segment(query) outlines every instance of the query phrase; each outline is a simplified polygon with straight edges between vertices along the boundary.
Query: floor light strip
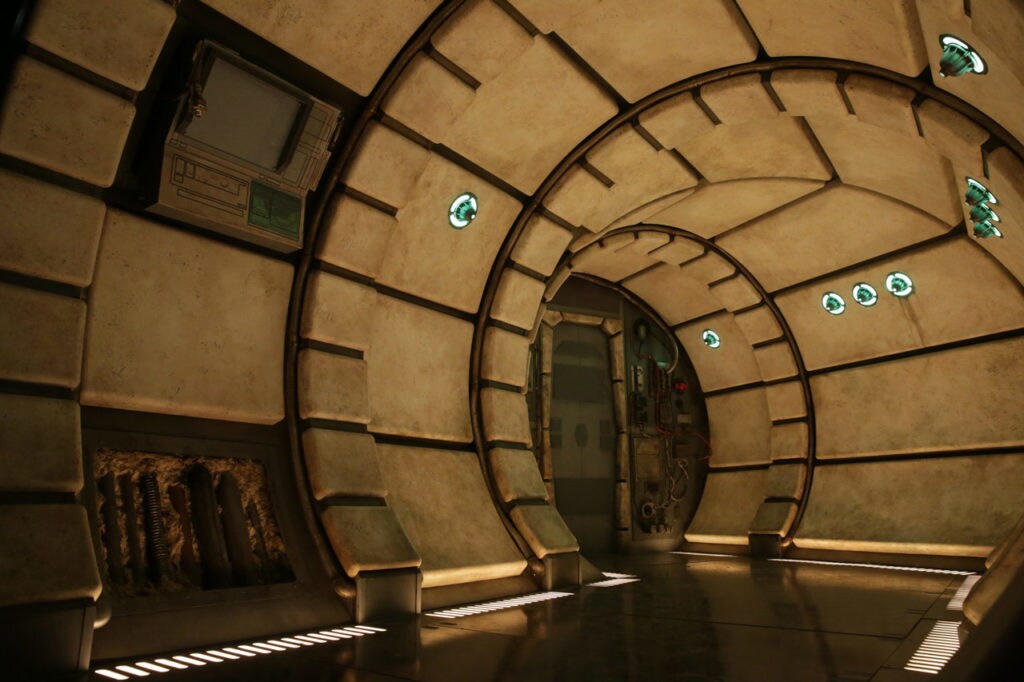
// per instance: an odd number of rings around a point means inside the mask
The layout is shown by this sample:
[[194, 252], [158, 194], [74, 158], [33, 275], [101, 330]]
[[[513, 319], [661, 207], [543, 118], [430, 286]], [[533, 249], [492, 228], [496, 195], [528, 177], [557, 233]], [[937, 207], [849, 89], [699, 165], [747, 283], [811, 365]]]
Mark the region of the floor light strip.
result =
[[963, 611], [964, 602], [971, 590], [981, 577], [980, 575], [972, 575], [966, 577], [952, 599], [947, 605], [947, 610], [959, 611]]
[[485, 613], [564, 597], [573, 594], [566, 592], [541, 592], [503, 600], [436, 611], [426, 614], [430, 616], [442, 618], [454, 618]]
[[959, 648], [958, 622], [953, 621], [937, 621], [906, 664], [903, 669], [917, 672], [937, 674], [956, 653]]
[[799, 559], [775, 558], [769, 558], [768, 561], [776, 562], [848, 567], [857, 567], [928, 573], [948, 575], [957, 575], [968, 576], [975, 574], [971, 571], [965, 571], [908, 566], [847, 562], [830, 561]]
[[587, 587], [601, 587], [608, 588], [630, 583], [639, 582], [639, 578], [631, 577], [633, 578], [615, 578], [586, 584]]

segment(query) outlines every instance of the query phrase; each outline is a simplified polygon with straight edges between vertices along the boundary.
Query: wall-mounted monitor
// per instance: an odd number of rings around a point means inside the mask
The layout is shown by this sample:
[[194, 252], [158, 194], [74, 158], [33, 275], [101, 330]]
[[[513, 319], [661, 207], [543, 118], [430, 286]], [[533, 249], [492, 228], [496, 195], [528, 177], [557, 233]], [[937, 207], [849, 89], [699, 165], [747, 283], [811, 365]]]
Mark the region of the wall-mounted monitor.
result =
[[191, 74], [164, 145], [158, 198], [149, 211], [285, 252], [297, 251], [302, 245], [306, 194], [318, 185], [340, 127], [340, 111], [246, 61], [215, 43], [203, 40], [194, 52]]

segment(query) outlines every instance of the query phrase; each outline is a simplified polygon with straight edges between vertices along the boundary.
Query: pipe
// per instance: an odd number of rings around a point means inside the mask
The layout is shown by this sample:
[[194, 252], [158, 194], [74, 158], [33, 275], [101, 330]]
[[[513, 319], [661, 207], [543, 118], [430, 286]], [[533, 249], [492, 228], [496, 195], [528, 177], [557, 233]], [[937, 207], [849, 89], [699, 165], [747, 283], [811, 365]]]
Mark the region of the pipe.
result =
[[140, 539], [140, 530], [134, 490], [131, 474], [123, 474], [118, 477], [118, 484], [120, 491], [125, 519], [127, 540], [132, 576], [132, 580], [135, 585], [142, 585], [145, 581], [145, 567]]
[[104, 524], [103, 540], [105, 549], [109, 576], [114, 583], [123, 584], [127, 582], [121, 549], [120, 530], [114, 479], [113, 473], [107, 473], [98, 480], [98, 489], [105, 499], [101, 508]]
[[217, 513], [217, 504], [215, 496], [212, 476], [205, 466], [197, 464], [192, 467], [187, 474], [191, 495], [191, 516], [195, 525], [202, 568], [202, 589], [213, 589], [230, 587], [232, 583], [231, 571], [224, 539]]
[[217, 487], [217, 498], [220, 508], [220, 517], [223, 528], [227, 552], [230, 561], [233, 580], [236, 585], [255, 585], [259, 583], [258, 570], [249, 540], [249, 531], [243, 509], [241, 494], [237, 480], [231, 472], [225, 472], [220, 475]]
[[140, 485], [143, 501], [143, 507], [146, 536], [146, 548], [150, 571], [150, 576], [153, 582], [158, 585], [171, 575], [170, 557], [165, 538], [165, 529], [162, 516], [162, 508], [156, 476], [152, 474], [142, 474], [140, 478]]
[[169, 487], [168, 492], [171, 504], [177, 515], [182, 534], [182, 546], [180, 558], [180, 566], [185, 577], [194, 587], [202, 584], [202, 575], [194, 549], [191, 517], [189, 513], [187, 496], [184, 487], [175, 485]]

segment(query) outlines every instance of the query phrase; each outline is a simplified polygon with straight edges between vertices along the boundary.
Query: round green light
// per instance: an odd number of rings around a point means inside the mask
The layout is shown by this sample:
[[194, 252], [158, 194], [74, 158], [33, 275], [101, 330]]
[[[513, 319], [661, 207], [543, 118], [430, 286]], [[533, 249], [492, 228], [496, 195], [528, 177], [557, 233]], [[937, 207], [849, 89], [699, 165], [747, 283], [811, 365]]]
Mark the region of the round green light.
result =
[[974, 223], [973, 232], [976, 237], [983, 238], [988, 238], [992, 237], [1001, 238], [1004, 236], [999, 229], [993, 224], [987, 221], [982, 221]]
[[967, 204], [972, 206], [983, 203], [988, 203], [994, 205], [998, 205], [999, 201], [984, 184], [972, 178], [966, 177], [967, 187], [965, 195], [965, 200]]
[[892, 272], [885, 278], [885, 285], [887, 290], [894, 295], [898, 297], [908, 297], [913, 291], [913, 283], [911, 278], [903, 272]]
[[977, 222], [1001, 222], [1001, 220], [994, 210], [985, 203], [979, 203], [971, 207], [969, 214], [972, 221]]
[[721, 344], [721, 338], [716, 332], [710, 329], [706, 329], [701, 332], [701, 339], [706, 346], [713, 349], [717, 349]]
[[454, 199], [449, 208], [449, 222], [452, 227], [456, 229], [463, 229], [469, 225], [476, 217], [478, 212], [478, 201], [476, 196], [471, 193], [466, 192], [461, 194]]
[[875, 305], [878, 299], [877, 292], [871, 285], [862, 282], [855, 285], [852, 290], [853, 299], [863, 306], [868, 307]]
[[939, 73], [941, 77], [951, 76], [955, 77], [970, 73], [983, 74], [987, 72], [987, 66], [979, 54], [967, 43], [961, 39], [946, 33], [939, 38], [943, 51], [939, 65]]
[[821, 300], [823, 308], [832, 315], [838, 315], [843, 313], [846, 307], [845, 302], [841, 296], [835, 292], [829, 292], [824, 294]]

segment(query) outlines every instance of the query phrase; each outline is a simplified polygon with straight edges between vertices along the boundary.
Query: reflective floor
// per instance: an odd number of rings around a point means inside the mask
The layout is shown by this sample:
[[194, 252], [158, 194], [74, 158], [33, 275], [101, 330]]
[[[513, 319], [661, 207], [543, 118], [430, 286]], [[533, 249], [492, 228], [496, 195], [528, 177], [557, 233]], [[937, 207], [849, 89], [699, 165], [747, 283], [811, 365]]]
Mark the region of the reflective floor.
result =
[[947, 608], [964, 576], [870, 568], [775, 562], [724, 557], [663, 554], [645, 556], [597, 558], [594, 562], [603, 570], [637, 575], [640, 581], [608, 587], [583, 587], [575, 595], [492, 612], [447, 619], [427, 615], [408, 623], [378, 623], [388, 630], [374, 635], [159, 675], [161, 680], [291, 680], [334, 682], [540, 680], [789, 680], [934, 680], [932, 676], [902, 669], [935, 621], [959, 621], [962, 614]]

